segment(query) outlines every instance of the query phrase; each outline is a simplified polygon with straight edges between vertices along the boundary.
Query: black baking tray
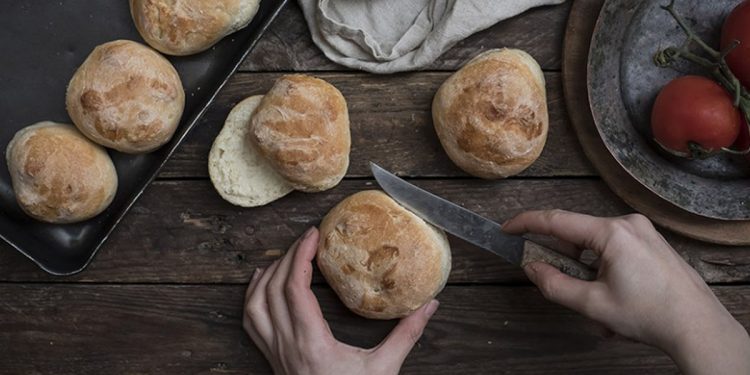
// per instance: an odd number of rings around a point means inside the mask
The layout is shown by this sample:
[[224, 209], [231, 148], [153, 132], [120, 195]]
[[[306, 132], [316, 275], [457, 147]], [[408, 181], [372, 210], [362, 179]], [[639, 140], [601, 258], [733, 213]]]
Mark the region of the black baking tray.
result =
[[[119, 185], [114, 201], [103, 213], [88, 221], [75, 224], [55, 225], [39, 222], [25, 215], [18, 206], [14, 196], [6, 162], [0, 169], [0, 237], [52, 275], [71, 275], [84, 269], [128, 210], [142, 193], [195, 124], [283, 7], [287, 0], [263, 0], [257, 14], [249, 26], [225, 38], [211, 49], [196, 55], [184, 57], [167, 57], [176, 67], [186, 92], [185, 110], [180, 124], [172, 140], [160, 149], [149, 154], [133, 156], [109, 150], [117, 170]], [[128, 39], [144, 43], [134, 26], [129, 11], [128, 0], [60, 0], [50, 1], [24, 0], [4, 2], [0, 16], [0, 46], [2, 50], [0, 61], [0, 148], [4, 160], [6, 146], [16, 132], [25, 126], [44, 120], [72, 123], [65, 109], [65, 93], [68, 82], [77, 68], [97, 45], [116, 39]]]

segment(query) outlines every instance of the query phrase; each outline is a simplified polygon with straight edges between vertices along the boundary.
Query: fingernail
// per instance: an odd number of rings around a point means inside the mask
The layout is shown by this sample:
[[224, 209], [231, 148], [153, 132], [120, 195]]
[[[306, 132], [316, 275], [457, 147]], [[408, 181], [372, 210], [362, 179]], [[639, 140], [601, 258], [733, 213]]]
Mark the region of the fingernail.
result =
[[433, 300], [427, 304], [424, 311], [425, 315], [429, 318], [435, 313], [439, 305], [439, 301], [435, 300]]
[[315, 227], [310, 227], [310, 229], [309, 227], [305, 233], [304, 232], [303, 239], [307, 239], [308, 238], [312, 235], [314, 228]]
[[256, 268], [253, 274], [252, 279], [256, 279], [260, 274], [261, 270], [260, 268]]

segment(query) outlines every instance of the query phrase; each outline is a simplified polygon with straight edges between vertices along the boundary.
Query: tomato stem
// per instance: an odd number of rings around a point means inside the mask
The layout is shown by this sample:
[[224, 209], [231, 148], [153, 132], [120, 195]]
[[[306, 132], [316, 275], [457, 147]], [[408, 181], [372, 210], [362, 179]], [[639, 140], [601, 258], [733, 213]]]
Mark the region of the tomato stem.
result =
[[[675, 61], [681, 58], [701, 66], [709, 70], [714, 78], [728, 91], [733, 94], [735, 106], [740, 108], [746, 113], [750, 113], [750, 95], [747, 90], [740, 82], [738, 78], [734, 75], [726, 62], [726, 56], [739, 46], [740, 42], [736, 40], [731, 43], [726, 49], [719, 51], [712, 48], [699, 37], [676, 10], [674, 6], [676, 0], [671, 0], [669, 5], [661, 7], [665, 10], [668, 11], [678, 24], [688, 38], [683, 47], [670, 47], [660, 51], [655, 55], [654, 60], [655, 64], [660, 67], [672, 67]], [[710, 56], [710, 59], [699, 55], [690, 50], [690, 46], [693, 42], [697, 44]]]

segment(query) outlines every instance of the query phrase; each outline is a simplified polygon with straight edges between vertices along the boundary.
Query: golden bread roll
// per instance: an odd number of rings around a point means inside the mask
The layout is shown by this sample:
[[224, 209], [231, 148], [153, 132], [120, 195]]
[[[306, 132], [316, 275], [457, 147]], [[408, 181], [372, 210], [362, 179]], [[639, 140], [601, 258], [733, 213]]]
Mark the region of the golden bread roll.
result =
[[21, 208], [29, 215], [39, 220], [51, 223], [73, 223], [89, 219], [101, 213], [112, 201], [117, 190], [118, 180], [114, 165], [106, 151], [86, 138], [72, 125], [61, 124], [50, 122], [41, 122], [25, 128], [17, 132], [7, 147], [6, 158], [16, 198]]
[[445, 286], [451, 267], [451, 253], [446, 235], [409, 211], [380, 191], [365, 191], [350, 196], [340, 203], [327, 214], [320, 227], [320, 241], [317, 256], [317, 263], [325, 278], [346, 306], [354, 312], [364, 317], [376, 319], [389, 319], [405, 317], [433, 299]]
[[535, 60], [524, 51], [510, 49], [488, 51], [474, 58], [444, 82], [434, 98], [432, 108], [434, 126], [445, 151], [455, 164], [468, 173], [481, 178], [492, 179], [504, 178], [520, 173], [536, 161], [545, 146], [549, 124], [544, 75], [541, 69]]
[[209, 48], [226, 36], [247, 26], [251, 21], [257, 12], [260, 4], [260, 0], [130, 0], [130, 6], [131, 14], [137, 29], [146, 42], [154, 48], [166, 54], [178, 56], [196, 54]]
[[274, 85], [261, 101], [250, 121], [250, 139], [278, 173], [297, 190], [308, 192], [317, 192], [329, 189], [337, 185], [345, 175], [348, 167], [351, 142], [347, 104], [343, 96], [335, 87], [323, 80], [303, 75], [285, 75], [278, 79]]
[[185, 101], [185, 94], [178, 74], [169, 61], [152, 49], [136, 42], [124, 40], [117, 40], [97, 46], [75, 73], [69, 84], [66, 95], [66, 106], [71, 119], [82, 133], [100, 145], [128, 153], [145, 153], [159, 148], [171, 139], [181, 118]]

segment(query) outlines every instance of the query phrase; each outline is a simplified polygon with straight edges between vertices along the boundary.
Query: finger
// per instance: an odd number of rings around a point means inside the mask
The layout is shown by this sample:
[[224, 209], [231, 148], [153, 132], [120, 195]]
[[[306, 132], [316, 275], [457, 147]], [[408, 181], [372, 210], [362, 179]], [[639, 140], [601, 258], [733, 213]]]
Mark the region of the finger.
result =
[[[266, 342], [258, 331], [255, 326], [254, 320], [259, 319], [258, 315], [261, 311], [256, 312], [251, 306], [250, 299], [257, 289], [257, 286], [265, 270], [261, 268], [256, 268], [245, 294], [245, 313], [243, 316], [243, 327], [248, 335], [265, 357], [269, 358], [270, 352], [269, 348], [270, 343]], [[267, 313], [265, 313], [266, 319], [267, 321]]]
[[269, 346], [273, 339], [274, 328], [269, 309], [266, 292], [266, 287], [271, 277], [278, 266], [279, 261], [277, 260], [268, 267], [259, 277], [253, 292], [249, 297], [247, 304], [246, 311], [249, 316], [251, 325], [259, 335]]
[[262, 268], [256, 268], [251, 278], [251, 280], [245, 293], [245, 303], [247, 304], [249, 298], [253, 293], [256, 288], [261, 275], [263, 274], [264, 269]]
[[608, 219], [601, 218], [559, 210], [549, 211], [531, 211], [522, 213], [502, 225], [505, 232], [515, 234], [534, 233], [553, 236], [573, 244], [581, 248], [588, 248], [600, 255], [605, 243], [603, 235], [606, 234]]
[[293, 323], [285, 295], [285, 285], [289, 275], [292, 261], [294, 258], [300, 242], [310, 236], [311, 232], [309, 229], [304, 235], [295, 242], [281, 260], [266, 288], [269, 308], [276, 332], [285, 335], [289, 340], [292, 337], [294, 328]]
[[540, 262], [535, 262], [527, 265], [524, 270], [529, 278], [540, 290], [546, 299], [567, 307], [593, 319], [598, 320], [607, 315], [607, 306], [606, 287], [597, 281], [589, 282], [570, 277], [551, 265]]
[[254, 326], [253, 320], [257, 319], [257, 315], [255, 311], [250, 308], [250, 298], [257, 289], [258, 282], [263, 273], [263, 269], [259, 268], [256, 268], [245, 293], [245, 313], [242, 318], [242, 326], [260, 351], [267, 357], [270, 353], [269, 348], [269, 344], [264, 341]]
[[312, 228], [309, 236], [305, 237], [298, 246], [291, 263], [291, 267], [285, 290], [285, 294], [296, 333], [312, 337], [319, 337], [331, 335], [316, 297], [310, 288], [313, 270], [312, 263], [317, 251], [319, 238], [318, 229]]
[[422, 335], [423, 331], [429, 320], [438, 308], [439, 304], [438, 300], [433, 300], [428, 303], [407, 317], [403, 318], [391, 332], [373, 352], [376, 362], [383, 363], [390, 368], [399, 368], [402, 364], [413, 347]]

